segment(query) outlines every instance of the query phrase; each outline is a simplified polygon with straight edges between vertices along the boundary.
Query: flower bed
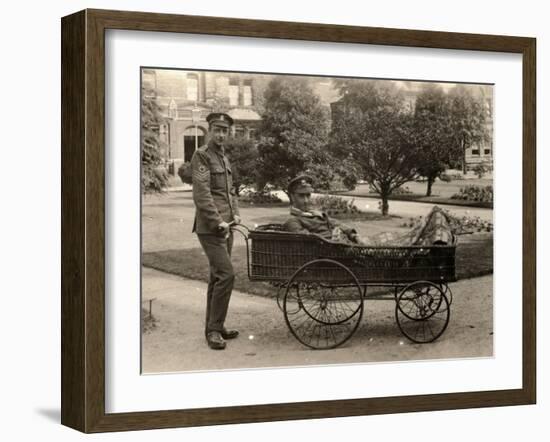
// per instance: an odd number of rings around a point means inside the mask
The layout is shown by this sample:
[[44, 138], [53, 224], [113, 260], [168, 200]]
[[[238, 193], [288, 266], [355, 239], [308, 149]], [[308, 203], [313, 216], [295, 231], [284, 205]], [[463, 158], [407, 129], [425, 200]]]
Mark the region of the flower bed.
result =
[[468, 185], [460, 188], [459, 192], [451, 196], [451, 199], [455, 199], [459, 200], [481, 202], [486, 202], [493, 203], [493, 188], [491, 185], [485, 186], [472, 185]]

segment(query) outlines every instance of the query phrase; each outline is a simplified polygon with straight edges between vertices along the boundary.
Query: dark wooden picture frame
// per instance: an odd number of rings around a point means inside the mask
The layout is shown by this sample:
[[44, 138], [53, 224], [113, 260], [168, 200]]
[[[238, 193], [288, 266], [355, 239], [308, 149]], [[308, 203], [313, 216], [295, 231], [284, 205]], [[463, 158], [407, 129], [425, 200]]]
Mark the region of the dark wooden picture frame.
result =
[[[62, 19], [62, 337], [62, 424], [86, 432], [98, 432], [331, 417], [529, 404], [535, 403], [536, 397], [536, 85], [536, 40], [532, 38], [315, 24], [99, 10], [84, 10]], [[105, 146], [105, 33], [106, 29], [114, 29], [333, 42], [514, 53], [522, 54], [523, 82], [523, 280], [522, 355], [523, 381], [520, 389], [290, 403], [109, 414], [105, 409]]]

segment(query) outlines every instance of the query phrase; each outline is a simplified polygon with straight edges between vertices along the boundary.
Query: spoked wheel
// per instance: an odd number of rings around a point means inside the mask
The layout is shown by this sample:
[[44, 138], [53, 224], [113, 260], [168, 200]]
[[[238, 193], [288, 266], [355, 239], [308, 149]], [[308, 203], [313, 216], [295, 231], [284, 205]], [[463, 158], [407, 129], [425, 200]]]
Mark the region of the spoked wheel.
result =
[[277, 286], [277, 290], [276, 299], [277, 305], [280, 310], [283, 311], [283, 302], [284, 294], [286, 289], [286, 285], [285, 284], [281, 284]]
[[449, 308], [452, 304], [453, 300], [453, 294], [450, 287], [449, 287], [447, 283], [444, 283], [440, 285], [443, 292], [449, 303]]
[[436, 284], [426, 281], [419, 281], [406, 286], [397, 297], [395, 314], [397, 323], [401, 331], [407, 338], [416, 343], [427, 343], [432, 342], [442, 335], [448, 324], [450, 316], [449, 302], [443, 290]]
[[[363, 300], [361, 288], [356, 277], [347, 267], [340, 263], [329, 259], [319, 259], [306, 264], [297, 271], [288, 282], [283, 304], [285, 320], [290, 330], [297, 340], [308, 347], [315, 349], [330, 349], [338, 347], [348, 340], [356, 330], [361, 320], [363, 313]], [[330, 280], [332, 283], [319, 282]]]

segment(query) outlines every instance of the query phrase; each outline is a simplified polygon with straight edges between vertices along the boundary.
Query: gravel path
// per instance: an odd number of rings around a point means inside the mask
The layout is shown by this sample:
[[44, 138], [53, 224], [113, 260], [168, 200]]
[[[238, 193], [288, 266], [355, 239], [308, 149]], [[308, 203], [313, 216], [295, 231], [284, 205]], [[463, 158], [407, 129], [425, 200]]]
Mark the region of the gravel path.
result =
[[234, 291], [226, 325], [240, 329], [241, 335], [235, 340], [229, 341], [225, 351], [212, 351], [207, 347], [203, 333], [206, 284], [157, 271], [143, 267], [143, 305], [148, 306], [147, 300], [157, 298], [152, 302], [153, 314], [157, 321], [155, 327], [143, 335], [142, 363], [145, 373], [308, 365], [432, 359], [468, 357], [491, 357], [493, 352], [492, 293], [492, 276], [460, 281], [451, 285], [454, 295], [449, 326], [443, 335], [434, 343], [421, 345], [412, 343], [402, 336], [395, 322], [393, 302], [382, 302], [366, 301], [364, 318], [354, 336], [340, 348], [326, 351], [313, 351], [301, 345], [290, 333], [285, 323], [283, 315], [274, 301]]

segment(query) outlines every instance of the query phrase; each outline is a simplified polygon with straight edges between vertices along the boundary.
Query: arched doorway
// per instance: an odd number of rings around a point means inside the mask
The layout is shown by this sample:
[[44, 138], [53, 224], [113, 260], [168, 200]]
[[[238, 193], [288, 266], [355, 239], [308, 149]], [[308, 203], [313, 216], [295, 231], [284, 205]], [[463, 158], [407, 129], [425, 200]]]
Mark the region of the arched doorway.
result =
[[183, 134], [184, 138], [184, 162], [190, 162], [193, 155], [196, 149], [204, 144], [205, 140], [206, 131], [202, 128], [198, 126], [191, 126], [186, 129]]

